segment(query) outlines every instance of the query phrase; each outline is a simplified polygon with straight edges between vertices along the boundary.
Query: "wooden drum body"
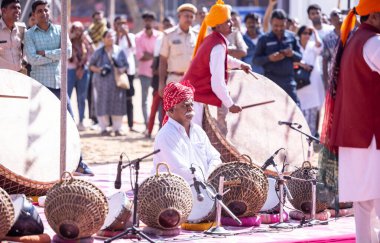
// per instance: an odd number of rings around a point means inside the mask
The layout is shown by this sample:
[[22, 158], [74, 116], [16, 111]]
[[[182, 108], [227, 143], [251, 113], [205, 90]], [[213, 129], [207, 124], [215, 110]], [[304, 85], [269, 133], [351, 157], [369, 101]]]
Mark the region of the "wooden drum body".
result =
[[0, 187], [0, 242], [2, 239], [8, 232], [11, 228], [14, 222], [15, 218], [15, 211], [13, 206], [11, 197]]

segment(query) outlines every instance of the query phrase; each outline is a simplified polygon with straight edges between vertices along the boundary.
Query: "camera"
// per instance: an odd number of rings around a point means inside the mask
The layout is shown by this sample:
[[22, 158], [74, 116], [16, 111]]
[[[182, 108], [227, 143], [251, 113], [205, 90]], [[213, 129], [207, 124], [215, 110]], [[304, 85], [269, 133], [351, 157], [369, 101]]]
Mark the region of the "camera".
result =
[[101, 75], [103, 77], [107, 76], [111, 71], [112, 69], [110, 65], [106, 64], [101, 68], [100, 76]]

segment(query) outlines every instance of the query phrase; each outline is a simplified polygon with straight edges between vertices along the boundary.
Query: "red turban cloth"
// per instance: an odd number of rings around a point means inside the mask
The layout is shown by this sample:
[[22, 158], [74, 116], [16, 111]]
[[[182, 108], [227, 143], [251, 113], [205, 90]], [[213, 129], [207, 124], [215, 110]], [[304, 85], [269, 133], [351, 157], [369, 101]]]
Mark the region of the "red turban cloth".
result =
[[[163, 107], [166, 112], [177, 104], [189, 99], [193, 99], [194, 95], [194, 88], [190, 83], [188, 80], [177, 83], [172, 82], [167, 85], [164, 90], [163, 99]], [[163, 125], [167, 122], [168, 118], [167, 115], [166, 115], [163, 121]]]

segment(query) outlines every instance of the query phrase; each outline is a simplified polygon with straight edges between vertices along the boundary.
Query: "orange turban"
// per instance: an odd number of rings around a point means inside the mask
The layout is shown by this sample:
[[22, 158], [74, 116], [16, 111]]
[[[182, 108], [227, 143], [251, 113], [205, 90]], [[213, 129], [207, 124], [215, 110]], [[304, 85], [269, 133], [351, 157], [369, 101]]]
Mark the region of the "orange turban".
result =
[[214, 27], [220, 24], [224, 24], [227, 20], [231, 18], [231, 11], [228, 5], [225, 5], [223, 0], [217, 0], [216, 2], [211, 8], [209, 12], [202, 23], [198, 36], [195, 48], [194, 47], [193, 58], [206, 35], [207, 31], [207, 27]]
[[341, 39], [344, 46], [346, 42], [350, 32], [352, 31], [355, 26], [356, 21], [356, 17], [355, 14], [357, 14], [361, 16], [366, 16], [372, 13], [376, 12], [380, 12], [380, 1], [378, 0], [360, 0], [359, 4], [353, 9], [351, 9], [344, 21], [341, 28]]

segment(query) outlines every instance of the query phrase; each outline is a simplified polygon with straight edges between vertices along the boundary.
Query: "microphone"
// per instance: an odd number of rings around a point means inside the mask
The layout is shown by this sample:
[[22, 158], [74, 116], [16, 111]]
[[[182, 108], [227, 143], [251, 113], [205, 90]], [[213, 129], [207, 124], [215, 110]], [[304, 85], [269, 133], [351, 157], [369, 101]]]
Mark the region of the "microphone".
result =
[[300, 123], [295, 123], [283, 121], [278, 121], [278, 125], [286, 125], [290, 126], [294, 125], [297, 126], [298, 129], [302, 128], [302, 125], [298, 124]]
[[204, 200], [204, 196], [201, 192], [200, 190], [200, 186], [202, 186], [202, 182], [201, 182], [196, 179], [195, 172], [196, 169], [192, 166], [194, 165], [192, 163], [190, 169], [193, 175], [193, 181], [194, 181], [193, 185], [195, 190], [197, 194], [197, 199], [198, 201], [202, 201]]
[[281, 150], [285, 148], [281, 148], [277, 150], [271, 157], [267, 159], [261, 168], [264, 172], [267, 168], [267, 167], [271, 165], [272, 164], [274, 164], [274, 160], [273, 160], [275, 156], [279, 153], [280, 149]]
[[117, 168], [117, 172], [116, 179], [114, 185], [115, 189], [120, 189], [121, 187], [121, 180], [122, 164], [122, 159], [123, 157], [121, 153], [120, 158]]

